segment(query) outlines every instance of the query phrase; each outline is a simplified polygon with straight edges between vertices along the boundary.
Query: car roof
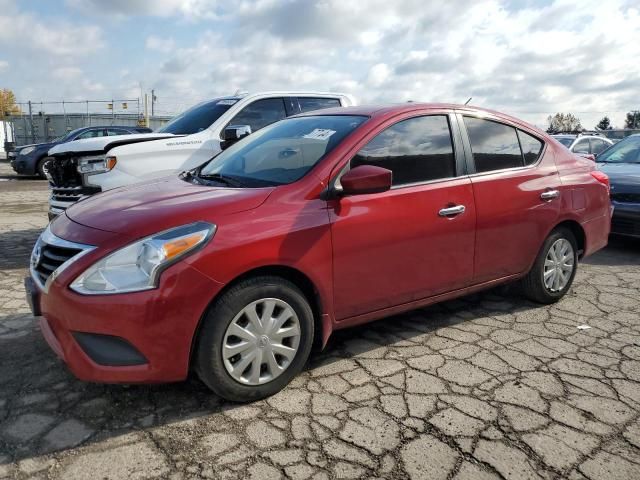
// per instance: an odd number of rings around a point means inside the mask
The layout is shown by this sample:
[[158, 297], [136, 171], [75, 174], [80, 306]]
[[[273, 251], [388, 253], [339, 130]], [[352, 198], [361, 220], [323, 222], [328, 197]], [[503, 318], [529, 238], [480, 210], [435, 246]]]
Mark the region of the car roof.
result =
[[534, 126], [522, 120], [503, 113], [488, 109], [468, 105], [441, 103], [428, 103], [409, 102], [400, 104], [364, 105], [345, 107], [336, 107], [312, 111], [297, 115], [298, 117], [306, 116], [329, 115], [356, 115], [372, 117], [387, 116], [393, 116], [407, 112], [427, 110], [455, 110], [462, 114], [467, 113], [494, 116], [510, 122], [518, 124], [540, 132], [541, 130]]

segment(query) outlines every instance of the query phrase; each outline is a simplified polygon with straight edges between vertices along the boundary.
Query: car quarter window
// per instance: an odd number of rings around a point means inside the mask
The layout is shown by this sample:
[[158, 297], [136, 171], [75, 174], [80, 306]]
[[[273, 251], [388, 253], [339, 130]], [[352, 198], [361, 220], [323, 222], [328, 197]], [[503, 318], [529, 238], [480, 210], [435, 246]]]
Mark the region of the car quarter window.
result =
[[337, 107], [341, 107], [340, 101], [336, 98], [325, 98], [303, 97], [298, 97], [299, 106], [302, 113], [321, 109]]
[[589, 139], [582, 139], [577, 142], [574, 146], [572, 150], [575, 153], [590, 153], [589, 144]]
[[392, 185], [396, 186], [446, 178], [455, 177], [455, 161], [450, 128], [446, 114], [416, 117], [401, 121], [385, 129], [368, 142], [354, 157], [351, 161], [351, 168], [361, 165], [373, 165], [392, 170]]
[[229, 125], [250, 125], [252, 133], [268, 125], [276, 122], [286, 117], [285, 105], [283, 98], [268, 98], [255, 101], [242, 109], [229, 123]]
[[464, 121], [468, 134], [476, 170], [478, 173], [519, 167], [523, 167], [523, 158], [515, 128], [504, 124], [489, 120], [465, 116]]
[[542, 151], [543, 147], [543, 142], [521, 130], [516, 130], [519, 138], [525, 165], [531, 165], [535, 163], [538, 159]]

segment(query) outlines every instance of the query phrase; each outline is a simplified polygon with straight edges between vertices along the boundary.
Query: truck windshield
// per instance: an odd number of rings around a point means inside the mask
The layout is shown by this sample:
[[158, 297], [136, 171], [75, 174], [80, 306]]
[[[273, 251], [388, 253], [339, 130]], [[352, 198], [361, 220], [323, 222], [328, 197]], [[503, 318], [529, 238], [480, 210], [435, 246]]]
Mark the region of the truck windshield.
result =
[[211, 101], [199, 104], [174, 117], [170, 122], [158, 130], [159, 133], [169, 133], [179, 135], [187, 135], [196, 133], [206, 129], [211, 125], [237, 101], [235, 100], [224, 99], [220, 100]]
[[289, 184], [301, 178], [329, 153], [350, 133], [360, 126], [368, 118], [363, 116], [343, 115], [314, 116], [286, 119], [264, 128], [237, 143], [221, 153], [200, 170], [198, 177], [204, 179], [221, 180], [232, 186], [257, 187]]

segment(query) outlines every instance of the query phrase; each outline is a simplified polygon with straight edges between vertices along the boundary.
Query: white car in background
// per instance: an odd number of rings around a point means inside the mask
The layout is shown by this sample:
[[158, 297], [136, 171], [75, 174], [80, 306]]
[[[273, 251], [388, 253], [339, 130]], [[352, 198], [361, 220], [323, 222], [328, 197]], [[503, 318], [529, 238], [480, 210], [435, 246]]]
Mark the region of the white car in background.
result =
[[174, 118], [157, 132], [147, 134], [106, 137], [74, 141], [53, 147], [48, 153], [51, 158], [45, 168], [52, 190], [49, 205], [49, 217], [54, 218], [79, 199], [99, 192], [182, 171], [190, 170], [203, 164], [233, 142], [272, 123], [292, 115], [325, 108], [350, 106], [356, 104], [350, 95], [321, 92], [293, 92], [268, 92], [222, 97], [200, 103]]
[[608, 138], [601, 135], [581, 134], [556, 134], [552, 136], [571, 151], [581, 156], [590, 155], [596, 157], [605, 150], [615, 143]]

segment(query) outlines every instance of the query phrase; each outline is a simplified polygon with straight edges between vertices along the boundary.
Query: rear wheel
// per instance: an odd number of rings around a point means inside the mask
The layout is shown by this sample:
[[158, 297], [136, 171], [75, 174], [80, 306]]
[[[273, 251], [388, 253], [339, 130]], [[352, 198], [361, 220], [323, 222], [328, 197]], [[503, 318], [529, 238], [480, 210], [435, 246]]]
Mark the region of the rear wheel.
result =
[[571, 231], [565, 228], [557, 228], [547, 238], [532, 268], [528, 274], [521, 282], [522, 289], [525, 296], [534, 301], [545, 304], [554, 303], [564, 296], [571, 286], [577, 269], [578, 259], [577, 253], [578, 251], [575, 237]]
[[260, 276], [240, 282], [228, 291], [215, 303], [206, 316], [198, 339], [195, 362], [198, 374], [205, 384], [218, 395], [228, 400], [242, 402], [257, 400], [274, 394], [286, 386], [303, 368], [309, 356], [313, 340], [313, 314], [307, 299], [294, 284], [282, 278], [271, 276]]

